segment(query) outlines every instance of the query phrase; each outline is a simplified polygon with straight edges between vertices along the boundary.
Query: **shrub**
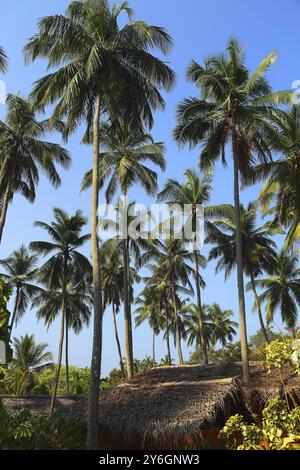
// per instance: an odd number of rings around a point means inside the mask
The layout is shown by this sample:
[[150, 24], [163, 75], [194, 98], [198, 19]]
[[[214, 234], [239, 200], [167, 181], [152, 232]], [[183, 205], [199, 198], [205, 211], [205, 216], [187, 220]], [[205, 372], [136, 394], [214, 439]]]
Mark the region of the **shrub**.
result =
[[28, 410], [24, 410], [16, 415], [11, 414], [0, 402], [0, 450], [52, 450], [56, 449], [61, 450], [78, 450], [84, 448], [84, 426], [80, 424], [52, 418], [42, 414], [33, 414]]
[[222, 441], [224, 441], [229, 448], [239, 450], [295, 450], [300, 447], [300, 406], [289, 412], [286, 402], [277, 397], [270, 401], [268, 405], [262, 412], [262, 418], [253, 424], [249, 424], [245, 423], [241, 415], [235, 415], [229, 418], [219, 436]]

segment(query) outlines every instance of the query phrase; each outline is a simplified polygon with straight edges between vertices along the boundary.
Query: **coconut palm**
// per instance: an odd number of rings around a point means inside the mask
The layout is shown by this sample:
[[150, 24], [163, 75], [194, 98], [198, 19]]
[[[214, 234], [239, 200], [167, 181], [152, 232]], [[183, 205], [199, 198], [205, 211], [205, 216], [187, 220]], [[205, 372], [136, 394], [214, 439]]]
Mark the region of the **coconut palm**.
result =
[[40, 121], [36, 119], [34, 110], [31, 102], [18, 96], [9, 94], [7, 98], [7, 113], [5, 122], [0, 120], [0, 155], [1, 159], [0, 168], [0, 192], [2, 195], [2, 203], [0, 217], [0, 243], [1, 241], [9, 204], [12, 202], [14, 194], [19, 193], [32, 203], [36, 198], [35, 188], [39, 180], [39, 169], [43, 172], [54, 187], [58, 187], [61, 183], [55, 164], [58, 164], [64, 168], [68, 168], [70, 164], [71, 160], [68, 152], [59, 145], [46, 141], [45, 136], [47, 132], [55, 130], [61, 131], [63, 127], [59, 121], [50, 125], [48, 120]]
[[156, 365], [155, 346], [155, 337], [159, 334], [161, 330], [163, 325], [162, 308], [162, 301], [161, 297], [154, 286], [146, 287], [141, 293], [135, 302], [138, 307], [135, 312], [136, 315], [135, 320], [136, 327], [140, 326], [146, 321], [148, 322], [150, 327], [152, 331], [152, 349], [153, 367], [157, 366]]
[[90, 269], [90, 264], [87, 258], [77, 250], [90, 238], [90, 235], [82, 235], [82, 230], [87, 222], [81, 211], [76, 211], [75, 215], [69, 216], [63, 209], [55, 208], [53, 211], [54, 219], [50, 224], [40, 221], [35, 222], [35, 226], [40, 228], [46, 231], [51, 239], [51, 242], [45, 241], [33, 241], [30, 245], [31, 249], [44, 256], [52, 255], [39, 270], [39, 280], [50, 290], [59, 288], [61, 291], [61, 323], [57, 365], [56, 373], [50, 408], [50, 416], [53, 413], [55, 404], [62, 360], [63, 344], [65, 332], [67, 301], [67, 290], [71, 272], [78, 279], [87, 275]]
[[[122, 247], [118, 240], [112, 239], [104, 243], [101, 248], [102, 285], [103, 291], [104, 311], [108, 305], [112, 305], [114, 331], [119, 358], [120, 367], [123, 379], [125, 376], [125, 372], [124, 368], [122, 351], [118, 332], [116, 315], [118, 314], [121, 304], [124, 300], [124, 271]], [[130, 303], [133, 303], [133, 283], [140, 280], [137, 272], [133, 267], [129, 267], [129, 279], [130, 283], [129, 290], [129, 295]]]
[[[194, 170], [187, 170], [185, 173], [186, 182], [182, 184], [176, 180], [170, 178], [165, 185], [164, 189], [159, 193], [158, 198], [159, 201], [165, 201], [169, 204], [178, 204], [183, 208], [188, 205], [192, 208], [192, 223], [194, 230], [197, 226], [197, 217], [201, 216], [199, 210], [209, 201], [211, 189], [211, 179], [208, 174], [201, 178]], [[194, 265], [194, 273], [197, 297], [197, 303], [200, 314], [198, 316], [199, 325], [204, 362], [207, 364], [208, 362], [206, 343], [204, 332], [203, 320], [201, 312], [201, 308], [202, 304], [201, 299], [201, 289], [199, 273], [199, 267], [205, 268], [206, 264], [206, 261], [204, 257], [200, 255], [198, 246], [195, 246], [193, 251]]]
[[[91, 291], [84, 279], [80, 281], [72, 278], [72, 274], [67, 282], [65, 297], [65, 355], [66, 377], [66, 390], [68, 395], [70, 393], [69, 380], [69, 331], [72, 329], [77, 336], [85, 326], [89, 326], [91, 311]], [[52, 288], [48, 290], [41, 289], [32, 300], [32, 308], [37, 308], [36, 313], [38, 320], [42, 319], [48, 329], [54, 322], [61, 312], [61, 308], [63, 303], [63, 290], [61, 287], [57, 288]], [[72, 266], [69, 271], [72, 272]]]
[[255, 282], [256, 286], [264, 290], [262, 294], [259, 296], [260, 302], [266, 302], [266, 314], [268, 322], [272, 321], [276, 312], [279, 311], [283, 322], [287, 327], [292, 329], [295, 328], [297, 321], [297, 311], [300, 306], [300, 270], [298, 266], [299, 259], [297, 254], [288, 254], [286, 251], [282, 250], [278, 255], [271, 274], [268, 278], [260, 279]]
[[[106, 0], [74, 0], [68, 6], [65, 15], [50, 16], [39, 21], [39, 33], [31, 39], [25, 48], [25, 57], [28, 62], [40, 57], [47, 57], [49, 66], [61, 66], [58, 70], [39, 80], [34, 87], [33, 94], [41, 109], [49, 102], [58, 102], [53, 116], [67, 115], [66, 135], [83, 120], [87, 123], [86, 141], [93, 141], [92, 205], [91, 220], [94, 302], [94, 329], [91, 371], [91, 388], [89, 404], [87, 448], [96, 448], [97, 439], [101, 349], [102, 333], [102, 315], [101, 282], [97, 228], [99, 170], [100, 120], [103, 114], [111, 118], [125, 117], [142, 127], [144, 123], [151, 126], [153, 122], [152, 110], [164, 107], [164, 102], [158, 88], [170, 89], [174, 81], [174, 74], [164, 62], [150, 53], [153, 48], [159, 49], [162, 53], [166, 53], [171, 45], [171, 39], [163, 28], [149, 25], [142, 21], [131, 21], [133, 12], [126, 2], [112, 5]], [[119, 16], [123, 13], [127, 14], [129, 22], [119, 26]]]
[[[255, 284], [255, 279], [264, 273], [271, 270], [276, 258], [276, 243], [271, 239], [278, 231], [270, 221], [261, 226], [256, 227], [257, 209], [257, 202], [251, 202], [246, 209], [243, 205], [240, 205], [244, 274], [250, 278], [249, 286], [253, 293], [258, 312], [259, 321], [264, 339], [268, 344], [269, 340], [265, 326], [261, 307]], [[235, 210], [232, 205], [220, 205], [210, 209], [214, 216], [211, 221], [207, 223], [207, 230], [208, 234], [207, 241], [215, 246], [211, 249], [208, 260], [217, 259], [216, 271], [225, 270], [225, 279], [227, 279], [236, 267], [236, 235]]]
[[263, 187], [259, 197], [262, 207], [264, 215], [271, 214], [274, 218], [274, 224], [279, 224], [286, 228], [289, 228], [286, 239], [285, 248], [291, 248], [300, 236], [300, 191], [299, 187], [300, 173], [300, 141], [299, 118], [299, 106], [295, 105], [288, 109], [278, 111], [272, 115], [271, 122], [273, 126], [270, 130], [270, 142], [275, 151], [280, 154], [280, 158], [267, 164], [258, 165], [255, 169], [253, 176], [255, 181], [267, 179]]
[[1, 46], [0, 48], [0, 72], [5, 72], [7, 70], [8, 62], [7, 56], [3, 48]]
[[207, 318], [208, 323], [210, 328], [212, 332], [212, 338], [215, 343], [220, 342], [224, 349], [228, 341], [232, 342], [234, 337], [236, 334], [237, 323], [231, 319], [233, 315], [232, 310], [222, 310], [218, 304], [214, 303], [214, 304], [206, 306]]
[[[159, 241], [152, 247], [152, 251], [149, 251], [147, 258], [152, 259], [156, 264], [156, 266], [147, 266], [152, 270], [152, 274], [148, 281], [148, 285], [156, 285], [163, 289], [167, 288], [172, 302], [173, 323], [175, 330], [176, 340], [178, 351], [179, 364], [183, 366], [183, 358], [181, 344], [182, 335], [181, 324], [181, 320], [179, 315], [180, 305], [178, 294], [183, 291], [193, 295], [194, 291], [189, 276], [193, 274], [193, 270], [189, 263], [193, 260], [190, 252], [185, 249], [185, 243], [181, 240], [170, 238], [163, 243]], [[201, 277], [199, 282], [202, 282]]]
[[26, 311], [32, 297], [39, 289], [35, 282], [36, 267], [38, 259], [37, 255], [32, 253], [23, 245], [19, 249], [14, 251], [9, 257], [0, 261], [0, 265], [5, 269], [5, 273], [0, 274], [14, 292], [15, 296], [14, 301], [14, 305], [9, 327], [9, 339], [11, 336], [14, 326], [16, 326]]
[[26, 335], [24, 336], [20, 336], [20, 338], [14, 338], [13, 342], [13, 346], [14, 354], [12, 362], [12, 367], [20, 370], [24, 373], [29, 373], [34, 369], [41, 366], [46, 364], [53, 360], [53, 356], [51, 352], [47, 351], [49, 345], [45, 343], [36, 343], [35, 340], [34, 335]]
[[200, 98], [188, 98], [181, 103], [178, 108], [178, 123], [174, 134], [177, 141], [181, 144], [188, 143], [193, 146], [201, 143], [200, 166], [203, 169], [211, 168], [220, 156], [224, 165], [226, 162], [226, 145], [231, 144], [234, 173], [234, 199], [236, 226], [237, 274], [239, 305], [239, 316], [244, 382], [249, 383], [249, 368], [244, 290], [242, 248], [242, 239], [240, 219], [240, 200], [239, 189], [240, 179], [246, 177], [256, 158], [263, 161], [269, 161], [271, 157], [267, 139], [263, 138], [269, 125], [268, 119], [277, 103], [290, 103], [293, 95], [288, 92], [282, 92], [272, 93], [270, 85], [265, 77], [266, 72], [275, 61], [277, 55], [273, 52], [262, 61], [252, 75], [246, 67], [245, 62], [245, 53], [236, 39], [231, 39], [224, 54], [208, 57], [203, 66], [193, 61], [187, 72], [187, 79], [196, 84], [201, 94]]
[[[203, 343], [202, 342], [204, 337], [206, 344], [205, 350], [207, 351], [209, 345], [212, 338], [212, 332], [207, 317], [206, 311], [207, 307], [205, 304], [201, 305], [201, 310], [199, 310], [198, 304], [189, 304], [184, 305], [180, 313], [183, 318], [185, 329], [186, 335], [188, 339], [188, 347], [196, 343], [196, 348], [198, 348], [204, 353]], [[202, 317], [202, 322], [201, 327], [199, 320], [200, 314]]]
[[139, 278], [131, 279], [130, 277], [132, 270], [130, 260], [134, 261], [135, 270], [140, 269], [142, 258], [141, 252], [149, 247], [149, 243], [148, 239], [142, 236], [142, 226], [136, 228], [137, 232], [141, 232], [137, 236], [127, 229], [135, 224], [138, 214], [138, 206], [137, 208], [134, 201], [128, 204], [123, 198], [119, 198], [114, 209], [114, 218], [104, 217], [99, 224], [103, 232], [112, 228], [114, 231], [113, 243], [115, 243], [118, 250], [121, 250], [123, 259], [123, 266], [122, 270], [123, 276], [123, 285], [124, 321], [125, 345], [125, 353], [127, 373], [129, 379], [131, 379], [134, 373], [133, 360], [133, 350], [132, 327], [131, 306], [133, 301], [133, 297], [130, 293], [134, 281], [139, 282]]
[[[123, 121], [109, 125], [104, 125], [101, 130], [102, 140], [102, 144], [105, 150], [100, 155], [100, 164], [99, 173], [102, 175], [107, 175], [108, 180], [106, 192], [106, 198], [109, 203], [120, 187], [125, 218], [128, 212], [127, 207], [127, 195], [130, 188], [136, 185], [140, 185], [149, 195], [155, 194], [158, 188], [157, 181], [157, 173], [146, 165], [150, 163], [157, 166], [163, 170], [165, 169], [164, 150], [164, 146], [161, 142], [155, 143], [150, 135], [144, 133], [139, 130], [131, 128], [129, 122]], [[126, 354], [128, 377], [130, 380], [133, 375], [133, 350], [131, 324], [131, 305], [129, 301], [129, 296], [128, 287], [130, 283], [128, 278], [129, 260], [129, 238], [124, 238], [123, 243], [124, 273], [124, 287], [125, 341], [129, 343], [126, 347], [126, 351], [130, 349], [130, 357]], [[90, 171], [85, 176], [83, 183], [83, 190], [92, 184], [92, 172]]]

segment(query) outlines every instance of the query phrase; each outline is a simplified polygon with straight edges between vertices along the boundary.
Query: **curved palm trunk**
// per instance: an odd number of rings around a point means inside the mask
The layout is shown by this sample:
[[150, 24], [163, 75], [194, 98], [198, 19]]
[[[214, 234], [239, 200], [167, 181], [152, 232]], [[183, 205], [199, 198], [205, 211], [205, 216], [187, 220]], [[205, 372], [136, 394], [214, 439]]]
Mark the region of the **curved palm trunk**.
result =
[[239, 165], [235, 142], [235, 138], [234, 137], [233, 148], [234, 172], [234, 198], [235, 212], [236, 234], [236, 248], [237, 270], [238, 300], [239, 298], [239, 325], [240, 331], [241, 349], [243, 372], [243, 379], [245, 384], [248, 384], [250, 379], [248, 350], [247, 337], [246, 317], [243, 272], [243, 259], [242, 236], [241, 223], [239, 189]]
[[9, 341], [10, 341], [12, 333], [13, 328], [15, 323], [16, 318], [18, 309], [19, 299], [20, 291], [19, 293], [19, 288], [18, 286], [16, 292], [16, 296], [13, 313], [9, 329]]
[[66, 326], [65, 324], [66, 329], [65, 336], [66, 340], [65, 345], [65, 358], [66, 376], [66, 391], [68, 396], [70, 394], [69, 377], [69, 334], [68, 315], [66, 311]]
[[116, 339], [117, 349], [118, 351], [120, 368], [123, 380], [125, 377], [125, 372], [123, 362], [123, 358], [121, 348], [121, 346], [118, 333], [117, 323], [115, 307], [115, 303], [113, 301], [112, 303], [113, 319], [114, 327], [115, 341]]
[[201, 298], [201, 294], [199, 276], [199, 267], [198, 250], [195, 250], [194, 256], [195, 264], [194, 271], [197, 296], [197, 303], [199, 314], [199, 327], [201, 343], [200, 344], [202, 350], [204, 362], [204, 364], [208, 364], [207, 344], [206, 341], [204, 327], [203, 316]]
[[67, 262], [65, 259], [64, 266], [63, 284], [62, 299], [61, 316], [60, 337], [57, 364], [55, 379], [50, 406], [49, 415], [52, 416], [55, 406], [56, 399], [59, 380], [61, 368], [63, 351], [64, 333], [65, 328], [66, 308], [66, 292], [67, 266]]
[[170, 348], [170, 340], [169, 321], [169, 315], [168, 302], [166, 297], [165, 299], [166, 317], [167, 322], [166, 335], [167, 349], [167, 353], [169, 365], [172, 365], [171, 351]]
[[173, 301], [174, 317], [176, 333], [176, 337], [178, 352], [179, 364], [180, 366], [183, 365], [183, 357], [181, 345], [181, 337], [178, 319], [177, 313], [176, 300], [176, 296], [174, 283], [172, 283], [172, 291]]
[[[126, 237], [123, 241], [123, 262], [124, 266], [123, 273], [124, 304], [124, 323], [125, 345], [126, 366], [128, 379], [131, 380], [134, 374], [133, 356], [132, 337], [132, 331], [131, 312], [129, 294], [129, 267], [128, 244], [128, 240]], [[125, 210], [127, 210], [126, 205], [126, 194], [123, 194], [125, 205]], [[127, 229], [127, 220], [126, 222], [126, 231]]]
[[255, 300], [258, 310], [258, 315], [262, 333], [265, 341], [268, 345], [269, 344], [269, 340], [265, 327], [263, 319], [263, 317], [261, 309], [261, 304], [256, 290], [255, 281], [253, 276], [252, 273], [250, 277], [251, 281], [251, 285]]
[[2, 202], [2, 208], [0, 216], [0, 244], [1, 244], [3, 233], [4, 228], [6, 220], [8, 208], [10, 197], [11, 190], [11, 186], [12, 185], [8, 184], [5, 191]]
[[153, 328], [152, 333], [152, 351], [153, 363], [153, 367], [156, 367], [156, 362], [155, 345], [155, 332]]
[[89, 399], [88, 404], [87, 448], [90, 450], [96, 449], [98, 433], [99, 400], [101, 367], [102, 341], [102, 325], [103, 321], [102, 298], [101, 282], [100, 263], [99, 246], [97, 233], [98, 215], [99, 191], [99, 154], [100, 140], [99, 136], [100, 118], [100, 99], [99, 95], [96, 99], [93, 132], [93, 161], [92, 184], [91, 226], [92, 269], [93, 273], [93, 302], [94, 314], [93, 339]]

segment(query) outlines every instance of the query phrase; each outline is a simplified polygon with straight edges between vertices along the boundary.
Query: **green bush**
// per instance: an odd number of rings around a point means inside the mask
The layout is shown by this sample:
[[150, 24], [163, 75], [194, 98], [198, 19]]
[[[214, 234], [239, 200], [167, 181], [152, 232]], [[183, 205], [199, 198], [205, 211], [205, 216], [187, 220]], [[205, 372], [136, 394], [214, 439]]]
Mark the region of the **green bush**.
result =
[[0, 403], [0, 450], [64, 450], [78, 450], [84, 448], [84, 426], [80, 424], [52, 418], [42, 414], [33, 414], [28, 410], [24, 410], [16, 415], [11, 414], [8, 409]]
[[267, 407], [263, 410], [261, 419], [257, 418], [257, 422], [253, 424], [249, 424], [245, 423], [241, 415], [235, 415], [230, 417], [220, 434], [220, 439], [228, 445], [226, 447], [237, 450], [287, 450], [291, 449], [295, 450], [299, 448], [300, 438], [300, 406], [290, 412], [286, 402], [277, 397], [270, 401]]

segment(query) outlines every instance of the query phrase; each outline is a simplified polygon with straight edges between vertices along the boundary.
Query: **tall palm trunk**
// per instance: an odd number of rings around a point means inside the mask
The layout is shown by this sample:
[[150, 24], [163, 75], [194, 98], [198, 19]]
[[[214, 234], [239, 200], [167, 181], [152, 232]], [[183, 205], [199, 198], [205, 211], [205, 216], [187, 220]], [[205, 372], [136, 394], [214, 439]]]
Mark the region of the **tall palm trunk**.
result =
[[243, 272], [243, 257], [242, 236], [239, 191], [239, 164], [236, 143], [236, 138], [234, 135], [233, 140], [233, 149], [234, 171], [234, 198], [235, 212], [236, 234], [236, 248], [237, 270], [238, 299], [239, 301], [239, 325], [240, 331], [241, 351], [243, 371], [243, 379], [245, 384], [248, 384], [250, 379], [249, 364], [247, 337], [246, 317]]
[[194, 255], [195, 266], [194, 267], [195, 282], [197, 295], [197, 303], [199, 314], [198, 320], [199, 324], [199, 328], [201, 341], [201, 346], [203, 355], [203, 359], [205, 364], [208, 364], [207, 344], [206, 341], [204, 327], [202, 307], [201, 298], [201, 294], [199, 276], [199, 267], [198, 250], [195, 250]]
[[3, 233], [4, 228], [6, 220], [8, 207], [10, 198], [11, 189], [11, 185], [9, 184], [8, 184], [4, 193], [4, 195], [2, 201], [2, 207], [0, 217], [0, 244], [1, 244]]
[[69, 378], [69, 329], [68, 318], [68, 314], [66, 311], [66, 323], [65, 328], [66, 326], [65, 336], [66, 340], [65, 345], [65, 358], [66, 376], [66, 387], [67, 395], [71, 394], [70, 393]]
[[153, 327], [152, 334], [152, 351], [153, 363], [153, 367], [156, 367], [156, 362], [155, 345], [155, 331]]
[[114, 327], [115, 341], [116, 339], [117, 349], [118, 351], [120, 368], [123, 380], [125, 377], [125, 372], [123, 362], [123, 358], [121, 348], [121, 346], [118, 333], [117, 323], [116, 314], [115, 304], [113, 301], [112, 303], [113, 319]]
[[[124, 301], [124, 319], [125, 349], [127, 376], [130, 381], [133, 377], [134, 373], [133, 359], [132, 336], [132, 330], [131, 315], [129, 293], [129, 261], [128, 250], [127, 227], [127, 219], [126, 221], [126, 228], [123, 223], [123, 226], [126, 230], [126, 236], [123, 240], [123, 262], [124, 266], [123, 273], [123, 279]], [[127, 206], [126, 195], [127, 194], [123, 193], [125, 209], [126, 213], [124, 215], [126, 218], [127, 214]]]
[[19, 301], [20, 289], [21, 288], [17, 287], [14, 308], [11, 321], [10, 323], [9, 336], [9, 341], [10, 341], [12, 333], [13, 328], [15, 323], [15, 321], [17, 314]]
[[54, 411], [57, 393], [60, 374], [61, 368], [63, 351], [64, 333], [65, 328], [66, 308], [66, 301], [67, 267], [67, 261], [65, 258], [64, 265], [63, 281], [62, 292], [62, 298], [61, 317], [60, 336], [58, 353], [57, 364], [54, 386], [53, 388], [51, 402], [50, 407], [49, 414], [51, 417]]
[[258, 311], [258, 315], [262, 333], [265, 341], [268, 345], [269, 344], [269, 340], [265, 327], [262, 314], [261, 305], [257, 292], [253, 275], [251, 274], [250, 278], [251, 280], [251, 285], [254, 296]]
[[93, 272], [93, 303], [94, 315], [93, 338], [90, 385], [88, 408], [87, 445], [88, 450], [96, 450], [98, 433], [99, 399], [101, 368], [102, 340], [102, 325], [103, 321], [102, 298], [101, 281], [100, 264], [99, 245], [97, 233], [98, 217], [99, 191], [99, 161], [100, 139], [99, 133], [100, 121], [100, 98], [99, 95], [96, 99], [93, 132], [93, 160], [92, 183], [91, 225], [92, 270]]
[[168, 301], [166, 297], [165, 299], [166, 317], [167, 324], [166, 331], [167, 352], [167, 353], [169, 365], [172, 365], [171, 351], [170, 348], [170, 339], [169, 320], [169, 316]]
[[172, 290], [173, 304], [174, 316], [176, 335], [177, 347], [178, 351], [179, 365], [183, 365], [183, 357], [181, 345], [181, 337], [179, 325], [177, 310], [176, 301], [176, 294], [175, 289], [174, 282], [172, 282]]

